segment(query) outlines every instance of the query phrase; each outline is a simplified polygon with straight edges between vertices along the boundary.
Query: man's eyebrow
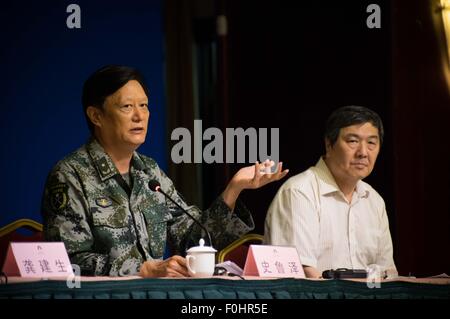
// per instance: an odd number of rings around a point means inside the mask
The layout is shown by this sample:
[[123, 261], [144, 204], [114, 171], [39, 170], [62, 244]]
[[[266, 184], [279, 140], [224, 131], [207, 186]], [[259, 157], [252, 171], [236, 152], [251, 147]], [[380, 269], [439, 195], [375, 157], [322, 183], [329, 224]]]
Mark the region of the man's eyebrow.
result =
[[[124, 103], [131, 102], [135, 100], [134, 98], [130, 97], [126, 97], [119, 100], [121, 101], [118, 102]], [[136, 99], [140, 101], [140, 102], [144, 101], [148, 102], [148, 97], [145, 97], [143, 96]]]
[[[360, 139], [363, 138], [359, 135], [354, 133], [349, 133], [343, 136], [346, 138], [352, 137]], [[366, 138], [368, 139], [379, 139], [379, 136], [377, 135], [371, 135]]]
[[354, 133], [349, 133], [343, 136], [346, 138], [352, 137], [359, 138], [360, 138], [360, 136]]

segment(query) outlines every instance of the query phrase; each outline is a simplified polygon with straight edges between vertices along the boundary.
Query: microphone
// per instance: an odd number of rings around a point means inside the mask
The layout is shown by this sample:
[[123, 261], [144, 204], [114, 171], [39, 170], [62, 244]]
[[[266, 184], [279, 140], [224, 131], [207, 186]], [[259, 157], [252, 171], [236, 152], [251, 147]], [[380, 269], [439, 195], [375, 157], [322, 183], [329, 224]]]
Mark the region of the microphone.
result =
[[187, 215], [198, 225], [205, 231], [208, 237], [209, 242], [209, 246], [212, 247], [212, 242], [210, 234], [206, 227], [203, 225], [195, 218], [185, 209], [181, 206], [173, 199], [161, 189], [161, 185], [158, 181], [153, 179], [154, 180], [150, 180], [148, 185], [149, 185], [150, 190], [161, 193], [162, 194], [179, 208]]

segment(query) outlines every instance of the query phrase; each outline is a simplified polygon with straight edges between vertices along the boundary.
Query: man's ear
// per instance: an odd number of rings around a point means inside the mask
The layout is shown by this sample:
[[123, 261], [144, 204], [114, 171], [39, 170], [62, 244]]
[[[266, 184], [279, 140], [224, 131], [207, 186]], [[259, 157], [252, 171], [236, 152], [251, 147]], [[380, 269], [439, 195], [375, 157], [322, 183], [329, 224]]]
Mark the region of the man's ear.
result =
[[86, 113], [90, 120], [93, 124], [95, 126], [101, 127], [101, 123], [100, 119], [101, 115], [101, 111], [99, 108], [92, 106], [88, 106], [86, 110]]
[[331, 150], [332, 146], [330, 140], [327, 138], [325, 138], [325, 147], [326, 153], [327, 155], [330, 150]]

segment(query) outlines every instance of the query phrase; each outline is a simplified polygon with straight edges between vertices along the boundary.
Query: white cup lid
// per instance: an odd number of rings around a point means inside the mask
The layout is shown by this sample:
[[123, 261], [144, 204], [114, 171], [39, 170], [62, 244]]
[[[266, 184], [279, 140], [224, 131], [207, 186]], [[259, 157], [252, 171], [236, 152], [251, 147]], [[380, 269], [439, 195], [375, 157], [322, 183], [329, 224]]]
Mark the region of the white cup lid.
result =
[[197, 246], [191, 247], [188, 251], [187, 249], [187, 253], [198, 252], [218, 252], [212, 247], [208, 246], [204, 246], [205, 242], [203, 238], [202, 237], [199, 241], [199, 246]]

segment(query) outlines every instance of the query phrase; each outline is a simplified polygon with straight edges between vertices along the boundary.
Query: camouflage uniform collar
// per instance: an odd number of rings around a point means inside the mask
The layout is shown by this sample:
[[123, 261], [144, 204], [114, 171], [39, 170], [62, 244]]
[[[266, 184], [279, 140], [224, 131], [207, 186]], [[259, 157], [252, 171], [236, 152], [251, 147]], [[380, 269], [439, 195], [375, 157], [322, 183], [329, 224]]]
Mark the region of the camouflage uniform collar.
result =
[[[102, 181], [110, 178], [119, 173], [117, 169], [109, 155], [105, 152], [103, 148], [100, 144], [96, 139], [92, 137], [89, 141], [87, 145], [87, 149], [94, 162], [97, 171]], [[143, 161], [137, 152], [134, 152], [131, 162], [131, 165], [137, 170], [145, 171], [145, 165]]]
[[132, 158], [131, 165], [137, 170], [146, 171], [146, 167], [145, 164], [137, 152], [135, 151]]
[[96, 139], [92, 137], [87, 144], [86, 148], [94, 163], [94, 165], [102, 181], [104, 181], [119, 173], [112, 160], [108, 154], [104, 150], [104, 149]]

